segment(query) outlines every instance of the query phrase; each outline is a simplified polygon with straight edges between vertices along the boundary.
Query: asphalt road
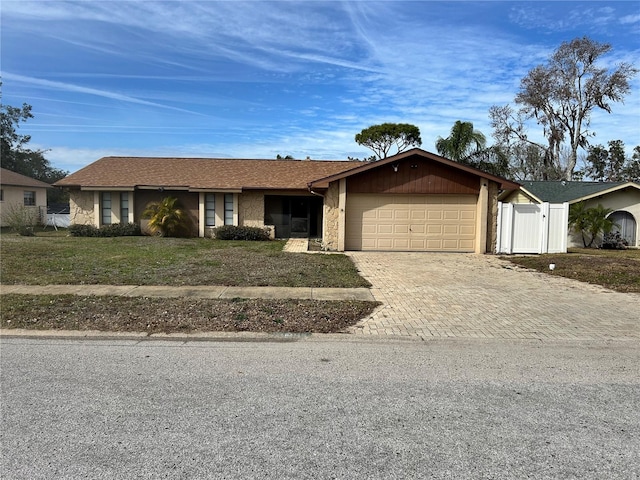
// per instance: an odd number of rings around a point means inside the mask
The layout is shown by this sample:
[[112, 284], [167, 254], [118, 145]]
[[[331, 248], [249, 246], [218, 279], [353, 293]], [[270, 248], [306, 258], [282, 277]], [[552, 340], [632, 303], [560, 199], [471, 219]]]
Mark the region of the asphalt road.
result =
[[171, 342], [165, 341], [4, 339], [0, 340], [2, 479], [120, 478], [393, 479], [397, 478], [506, 479], [640, 479], [640, 345], [636, 342], [604, 343], [460, 340], [406, 341], [323, 337], [287, 342]]

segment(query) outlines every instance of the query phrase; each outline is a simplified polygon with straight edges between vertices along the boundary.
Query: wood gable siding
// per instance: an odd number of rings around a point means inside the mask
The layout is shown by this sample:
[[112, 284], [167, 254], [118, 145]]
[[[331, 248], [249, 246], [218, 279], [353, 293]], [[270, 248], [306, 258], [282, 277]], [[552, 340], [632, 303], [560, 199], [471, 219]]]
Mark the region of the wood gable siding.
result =
[[[401, 160], [395, 164], [384, 165], [380, 168], [375, 168], [353, 176], [347, 179], [347, 193], [373, 193], [396, 194], [469, 194], [478, 195], [480, 187], [478, 177], [472, 174], [420, 158], [416, 157]], [[396, 172], [394, 169], [394, 165], [398, 167]]]

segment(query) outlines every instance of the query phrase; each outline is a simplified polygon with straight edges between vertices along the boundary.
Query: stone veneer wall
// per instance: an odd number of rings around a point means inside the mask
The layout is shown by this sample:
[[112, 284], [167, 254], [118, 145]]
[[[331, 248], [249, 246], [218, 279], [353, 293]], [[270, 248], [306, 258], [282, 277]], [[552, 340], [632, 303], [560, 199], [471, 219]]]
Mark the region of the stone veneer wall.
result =
[[339, 180], [330, 184], [324, 198], [324, 209], [323, 213], [324, 219], [323, 243], [325, 248], [329, 250], [338, 250], [339, 216]]
[[238, 195], [238, 224], [241, 226], [264, 227], [264, 191], [247, 191]]
[[491, 254], [495, 252], [497, 241], [497, 228], [498, 206], [498, 201], [499, 185], [495, 182], [489, 182], [488, 192], [489, 206], [488, 204], [487, 227], [487, 237], [486, 252]]
[[70, 224], [95, 225], [94, 202], [94, 192], [90, 191], [70, 190]]

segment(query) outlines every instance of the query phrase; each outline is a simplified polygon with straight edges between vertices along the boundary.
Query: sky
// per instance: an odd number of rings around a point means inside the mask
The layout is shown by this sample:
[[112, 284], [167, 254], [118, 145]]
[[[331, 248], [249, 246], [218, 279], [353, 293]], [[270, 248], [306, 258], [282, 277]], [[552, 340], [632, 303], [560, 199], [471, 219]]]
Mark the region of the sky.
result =
[[[2, 104], [17, 106], [30, 103], [34, 117], [20, 126], [19, 133], [31, 135], [31, 148], [45, 149], [52, 166], [73, 172], [104, 156], [165, 156], [235, 158], [275, 158], [277, 154], [303, 158], [344, 160], [348, 157], [366, 158], [371, 152], [355, 143], [354, 135], [369, 126], [386, 122], [412, 123], [420, 128], [423, 149], [434, 152], [437, 137], [447, 137], [455, 120], [470, 121], [492, 142], [489, 107], [513, 102], [522, 78], [536, 65], [543, 64], [561, 43], [583, 36], [611, 44], [613, 49], [600, 63], [611, 68], [623, 61], [640, 66], [640, 1], [530, 1], [526, 2], [398, 1], [295, 1], [163, 1], [6, 1], [0, 3]], [[628, 151], [640, 143], [640, 74], [631, 81], [632, 90], [623, 103], [613, 104], [613, 113], [593, 112], [590, 128], [597, 133], [591, 144], [604, 144], [613, 139], [624, 140]], [[532, 124], [530, 136], [540, 135], [540, 128]]]

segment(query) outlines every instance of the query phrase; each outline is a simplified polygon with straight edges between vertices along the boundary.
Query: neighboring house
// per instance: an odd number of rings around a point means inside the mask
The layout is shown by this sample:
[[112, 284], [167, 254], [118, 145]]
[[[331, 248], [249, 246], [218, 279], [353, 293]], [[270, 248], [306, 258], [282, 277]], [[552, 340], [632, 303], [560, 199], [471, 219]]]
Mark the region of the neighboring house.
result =
[[53, 187], [46, 183], [0, 167], [0, 226], [5, 226], [4, 216], [11, 208], [23, 206], [33, 210], [42, 220], [41, 215], [46, 214], [47, 198], [47, 189]]
[[169, 195], [177, 197], [191, 213], [198, 226], [199, 236], [208, 236], [212, 228], [222, 225], [272, 226], [278, 238], [301, 237], [321, 237], [325, 248], [332, 250], [396, 250], [474, 252], [481, 253], [494, 251], [496, 235], [497, 198], [499, 191], [518, 189], [517, 184], [419, 149], [411, 150], [376, 162], [181, 158], [105, 157], [54, 184], [70, 189], [71, 223], [100, 225], [119, 222], [140, 222], [143, 211], [149, 202], [157, 201]]
[[[519, 191], [502, 193], [500, 200], [506, 203], [561, 203], [566, 202], [571, 205], [583, 201], [587, 207], [594, 207], [599, 204], [614, 211], [609, 216], [618, 226], [614, 227], [614, 232], [620, 232], [621, 236], [627, 240], [629, 246], [640, 247], [640, 184], [632, 182], [580, 182], [558, 181], [524, 181]], [[580, 236], [570, 231], [569, 238], [569, 246], [583, 246], [582, 240]]]

